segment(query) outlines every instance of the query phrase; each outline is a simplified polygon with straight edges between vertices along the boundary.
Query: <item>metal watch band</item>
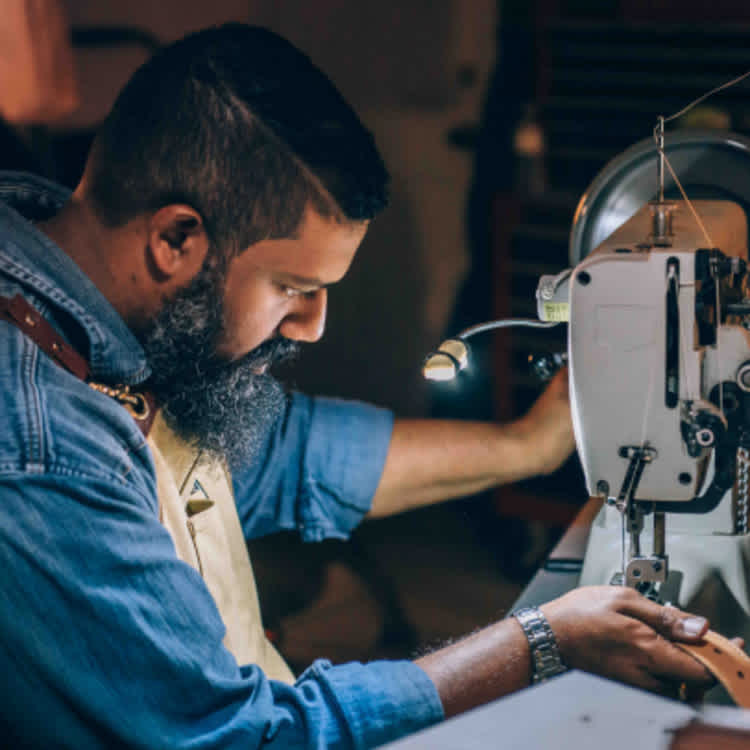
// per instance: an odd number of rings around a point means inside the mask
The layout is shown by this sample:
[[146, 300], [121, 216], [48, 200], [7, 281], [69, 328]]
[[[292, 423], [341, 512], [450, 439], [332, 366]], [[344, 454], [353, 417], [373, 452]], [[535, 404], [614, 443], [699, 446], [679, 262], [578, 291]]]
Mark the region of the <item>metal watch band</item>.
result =
[[537, 683], [564, 672], [566, 668], [562, 661], [554, 634], [544, 614], [538, 608], [533, 607], [520, 609], [514, 614], [528, 640], [533, 668], [532, 682]]

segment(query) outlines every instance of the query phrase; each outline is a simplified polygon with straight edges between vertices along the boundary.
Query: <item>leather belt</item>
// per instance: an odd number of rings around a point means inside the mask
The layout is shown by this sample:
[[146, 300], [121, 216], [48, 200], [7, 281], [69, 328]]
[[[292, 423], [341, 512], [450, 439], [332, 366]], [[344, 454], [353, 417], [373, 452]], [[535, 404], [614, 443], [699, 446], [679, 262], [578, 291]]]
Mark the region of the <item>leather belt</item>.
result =
[[688, 653], [705, 666], [724, 687], [738, 706], [744, 708], [750, 708], [750, 659], [743, 650], [728, 639], [711, 630], [704, 635], [702, 642], [695, 644], [690, 644], [674, 642], [676, 646]]
[[0, 318], [16, 326], [56, 363], [86, 383], [94, 389], [116, 400], [129, 412], [144, 435], [148, 436], [156, 414], [157, 408], [155, 397], [150, 392], [132, 391], [128, 385], [111, 386], [90, 381], [91, 371], [88, 361], [69, 345], [25, 298], [18, 294], [11, 298], [0, 296]]

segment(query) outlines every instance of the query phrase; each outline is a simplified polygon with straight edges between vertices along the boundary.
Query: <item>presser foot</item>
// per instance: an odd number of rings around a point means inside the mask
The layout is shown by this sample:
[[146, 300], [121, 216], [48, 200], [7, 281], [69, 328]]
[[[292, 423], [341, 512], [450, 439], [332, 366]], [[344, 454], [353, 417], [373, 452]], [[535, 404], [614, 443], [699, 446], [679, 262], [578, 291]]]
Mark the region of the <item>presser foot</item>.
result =
[[609, 585], [620, 586], [628, 585], [651, 600], [661, 604], [670, 604], [679, 601], [683, 577], [683, 573], [669, 568], [664, 581], [650, 580], [642, 580], [630, 584], [626, 582], [626, 577], [622, 571], [616, 571], [609, 580]]
[[[636, 585], [630, 586], [649, 599], [658, 603], [663, 603], [661, 598], [658, 583], [641, 581]], [[625, 586], [625, 576], [621, 571], [617, 571], [609, 581], [609, 585], [616, 586]]]

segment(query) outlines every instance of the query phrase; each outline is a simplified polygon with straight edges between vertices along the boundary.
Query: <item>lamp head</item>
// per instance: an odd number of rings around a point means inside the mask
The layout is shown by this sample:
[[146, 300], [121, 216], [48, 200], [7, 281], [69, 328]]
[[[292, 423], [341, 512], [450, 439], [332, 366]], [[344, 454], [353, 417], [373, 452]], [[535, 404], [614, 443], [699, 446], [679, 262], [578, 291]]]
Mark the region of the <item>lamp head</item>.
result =
[[428, 355], [423, 365], [422, 372], [425, 378], [432, 381], [443, 382], [452, 380], [459, 372], [468, 366], [468, 346], [460, 339], [447, 339], [433, 352]]

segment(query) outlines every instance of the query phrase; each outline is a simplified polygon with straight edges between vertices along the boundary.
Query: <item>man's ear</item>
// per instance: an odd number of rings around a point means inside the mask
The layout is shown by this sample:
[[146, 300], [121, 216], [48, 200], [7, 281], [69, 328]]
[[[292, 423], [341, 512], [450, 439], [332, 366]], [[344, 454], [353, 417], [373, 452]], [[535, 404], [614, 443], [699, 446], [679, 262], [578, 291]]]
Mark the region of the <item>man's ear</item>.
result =
[[209, 249], [209, 242], [201, 215], [192, 207], [182, 204], [171, 204], [161, 208], [148, 218], [148, 243], [146, 251], [148, 255], [148, 265], [155, 277], [161, 281], [173, 281], [181, 285], [193, 278], [201, 269]]

